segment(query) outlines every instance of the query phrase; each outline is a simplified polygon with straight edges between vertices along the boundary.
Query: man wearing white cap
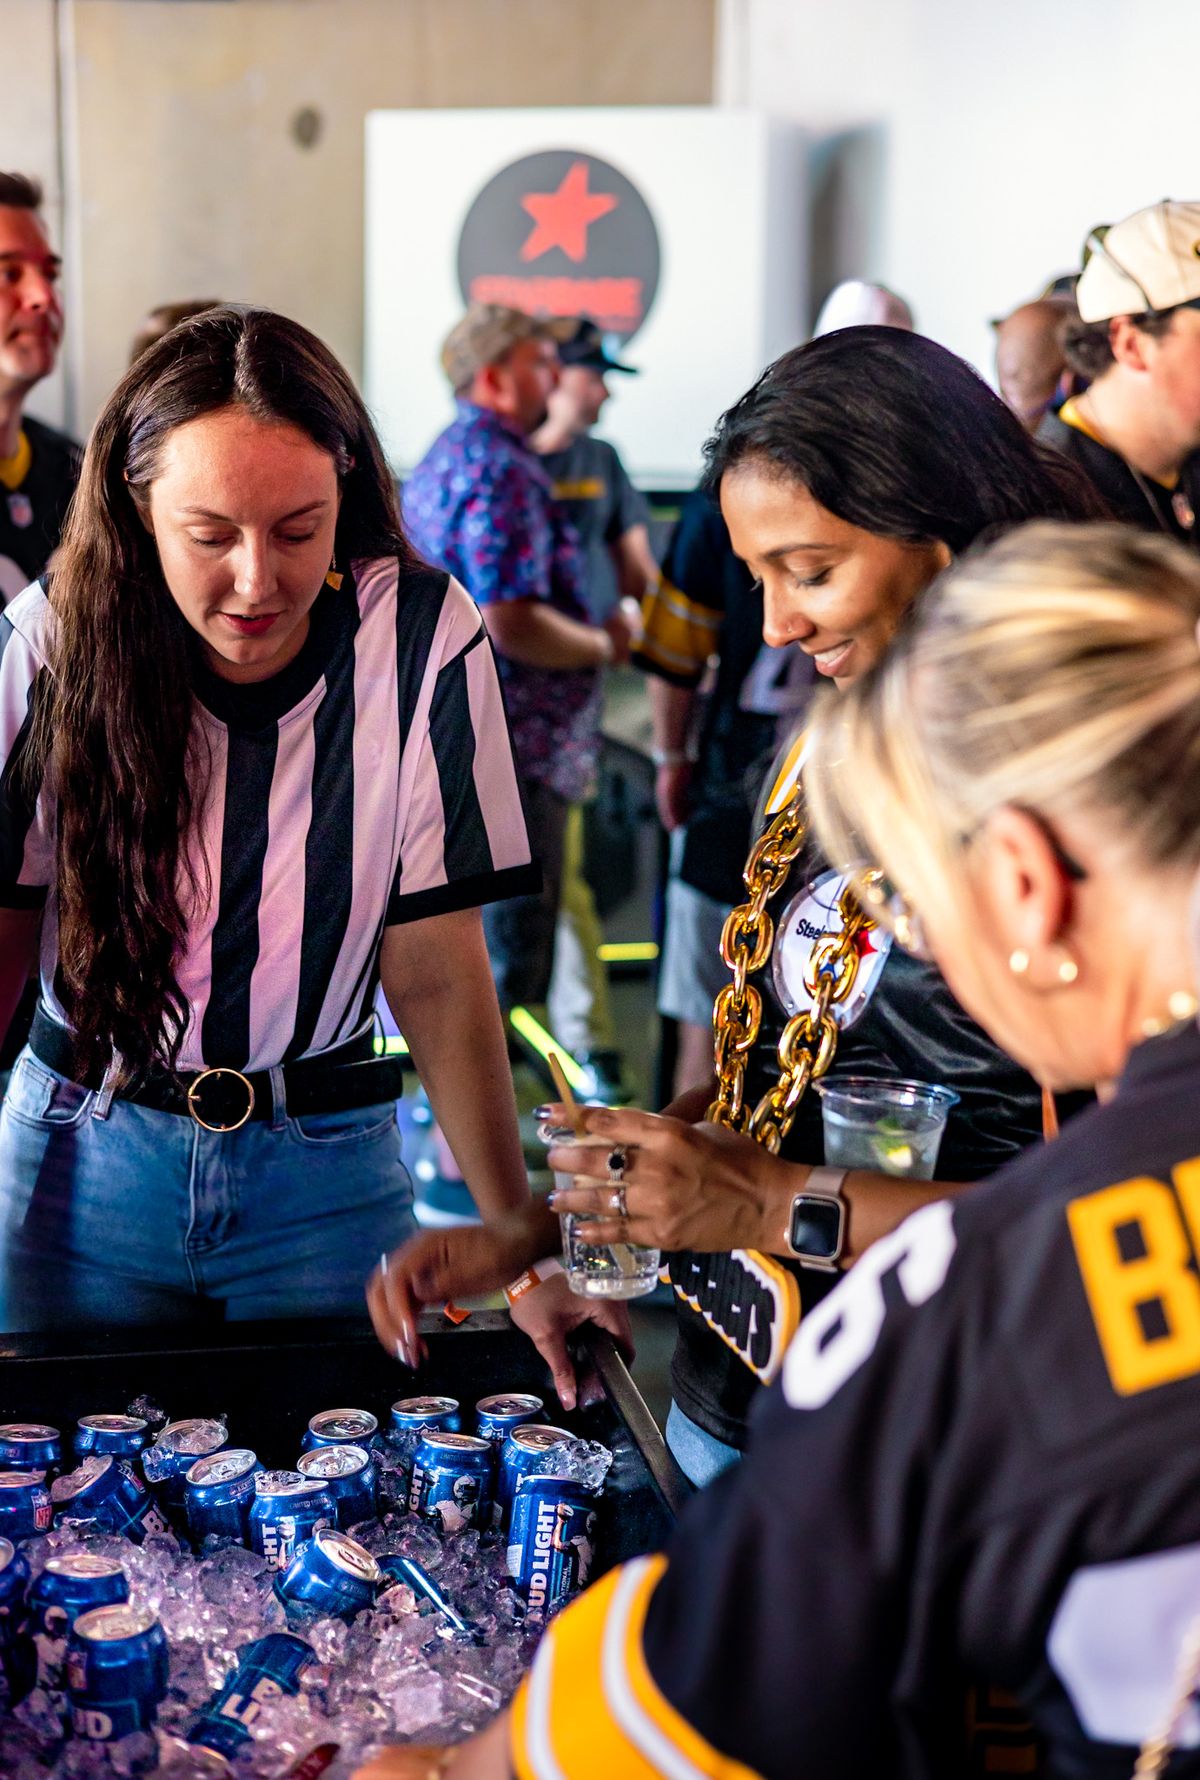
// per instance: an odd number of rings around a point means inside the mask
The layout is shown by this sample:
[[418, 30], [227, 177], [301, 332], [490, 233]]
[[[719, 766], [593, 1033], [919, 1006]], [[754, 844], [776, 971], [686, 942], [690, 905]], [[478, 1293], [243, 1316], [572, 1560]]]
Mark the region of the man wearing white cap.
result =
[[1084, 248], [1084, 268], [1075, 291], [1080, 320], [1065, 327], [1064, 346], [1070, 366], [1091, 381], [1087, 390], [1044, 419], [1038, 438], [1066, 454], [1089, 479], [1118, 518], [1143, 528], [1155, 529], [1200, 549], [1196, 514], [1200, 506], [1200, 203], [1165, 200], [1110, 227], [1093, 229]]

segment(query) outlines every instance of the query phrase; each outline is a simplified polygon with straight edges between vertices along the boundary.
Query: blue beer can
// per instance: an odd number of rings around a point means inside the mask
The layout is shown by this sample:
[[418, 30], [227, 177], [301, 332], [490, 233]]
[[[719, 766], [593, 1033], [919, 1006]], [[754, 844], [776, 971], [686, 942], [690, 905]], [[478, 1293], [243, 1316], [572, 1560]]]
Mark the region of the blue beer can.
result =
[[0, 1469], [11, 1470], [38, 1471], [49, 1477], [61, 1468], [63, 1455], [61, 1434], [57, 1428], [44, 1424], [16, 1422], [0, 1425]]
[[373, 1603], [383, 1575], [375, 1558], [366, 1548], [344, 1533], [333, 1528], [321, 1528], [297, 1549], [287, 1567], [275, 1577], [274, 1592], [290, 1616], [302, 1619], [338, 1617], [348, 1622]]
[[476, 1433], [501, 1449], [509, 1432], [518, 1426], [545, 1422], [544, 1400], [532, 1394], [496, 1394], [481, 1399], [476, 1405]]
[[207, 1701], [188, 1734], [188, 1742], [214, 1751], [231, 1760], [250, 1742], [253, 1724], [264, 1708], [285, 1695], [294, 1697], [298, 1692], [302, 1672], [315, 1661], [315, 1652], [305, 1640], [290, 1633], [273, 1633], [241, 1647], [235, 1667], [216, 1694]]
[[438, 1430], [423, 1434], [414, 1455], [409, 1501], [410, 1512], [430, 1521], [444, 1533], [456, 1533], [470, 1527], [485, 1528], [491, 1524], [492, 1448], [490, 1442], [475, 1436]]
[[595, 1501], [578, 1481], [535, 1475], [521, 1479], [513, 1502], [506, 1563], [517, 1596], [524, 1602], [527, 1620], [543, 1624], [586, 1584], [593, 1563], [596, 1520]]
[[352, 1408], [338, 1408], [321, 1412], [311, 1418], [302, 1443], [302, 1452], [308, 1452], [322, 1448], [343, 1445], [352, 1445], [367, 1448], [378, 1431], [378, 1420], [371, 1412]]
[[97, 1742], [112, 1742], [154, 1726], [158, 1705], [167, 1692], [169, 1661], [167, 1637], [151, 1609], [126, 1602], [97, 1608], [79, 1616], [68, 1637], [66, 1671], [72, 1726], [75, 1736]]
[[37, 1649], [31, 1635], [29, 1593], [31, 1572], [27, 1558], [7, 1538], [0, 1538], [0, 1664], [6, 1685], [6, 1705], [9, 1710], [23, 1699], [39, 1681]]
[[216, 1418], [191, 1418], [167, 1424], [140, 1456], [143, 1472], [147, 1484], [171, 1521], [182, 1531], [186, 1529], [186, 1475], [199, 1458], [210, 1456], [228, 1446], [228, 1430], [224, 1421]]
[[187, 1473], [185, 1502], [189, 1534], [194, 1545], [200, 1546], [208, 1536], [227, 1537], [244, 1544], [248, 1539], [250, 1510], [255, 1494], [255, 1477], [260, 1468], [256, 1454], [248, 1449], [228, 1448], [194, 1462]]
[[41, 1473], [19, 1470], [0, 1470], [0, 1535], [15, 1543], [49, 1530], [53, 1517], [53, 1504]]
[[390, 1407], [391, 1427], [398, 1432], [422, 1432], [435, 1430], [457, 1432], [462, 1427], [459, 1400], [441, 1396], [419, 1396], [399, 1400]]
[[249, 1511], [250, 1546], [264, 1558], [270, 1571], [281, 1571], [287, 1568], [298, 1547], [319, 1529], [335, 1526], [336, 1508], [333, 1498], [320, 1480], [305, 1477], [297, 1471], [260, 1472], [256, 1478], [254, 1498]]
[[37, 1686], [52, 1689], [61, 1688], [68, 1634], [78, 1617], [97, 1607], [116, 1604], [128, 1599], [128, 1580], [119, 1562], [89, 1553], [73, 1553], [50, 1558], [30, 1589], [31, 1629], [37, 1652]]
[[305, 1477], [319, 1480], [334, 1500], [337, 1512], [337, 1526], [342, 1532], [361, 1522], [376, 1517], [377, 1472], [370, 1455], [364, 1448], [352, 1445], [338, 1445], [312, 1449], [302, 1454], [296, 1468]]
[[499, 1458], [496, 1494], [496, 1521], [499, 1526], [507, 1523], [518, 1484], [522, 1478], [536, 1474], [548, 1449], [575, 1439], [567, 1430], [545, 1425], [519, 1426], [506, 1436]]
[[96, 1454], [135, 1459], [149, 1443], [148, 1425], [144, 1418], [126, 1415], [106, 1414], [91, 1414], [78, 1419], [73, 1443], [75, 1454], [80, 1459]]
[[130, 1463], [107, 1455], [94, 1455], [82, 1461], [76, 1470], [57, 1479], [51, 1487], [51, 1497], [57, 1521], [87, 1521], [106, 1531], [125, 1537], [140, 1546], [151, 1534], [169, 1532], [168, 1522]]

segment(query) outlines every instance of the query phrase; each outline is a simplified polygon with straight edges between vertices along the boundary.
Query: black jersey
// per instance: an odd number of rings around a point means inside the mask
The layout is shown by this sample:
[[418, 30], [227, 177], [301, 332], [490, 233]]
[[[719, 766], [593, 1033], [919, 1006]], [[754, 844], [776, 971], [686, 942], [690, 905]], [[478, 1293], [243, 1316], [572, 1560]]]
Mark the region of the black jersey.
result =
[[[950, 1087], [957, 1093], [938, 1155], [935, 1178], [972, 1182], [994, 1172], [1042, 1135], [1040, 1088], [961, 1008], [934, 965], [905, 954], [882, 929], [861, 935], [854, 991], [842, 1010], [834, 1073], [882, 1078], [902, 1078]], [[677, 1296], [678, 1338], [672, 1362], [672, 1392], [687, 1416], [720, 1440], [743, 1447], [748, 1416], [760, 1384], [772, 1381], [801, 1316], [830, 1294], [837, 1276], [781, 1257], [737, 1249], [729, 1254], [674, 1253], [667, 1258], [668, 1276]], [[786, 885], [769, 906], [777, 924], [773, 957], [755, 982], [764, 996], [762, 1027], [747, 1068], [746, 1099], [752, 1107], [778, 1077], [777, 1047], [785, 1019], [812, 1006], [815, 983], [811, 962], [814, 948], [842, 925], [836, 908], [847, 879], [811, 854], [794, 868]], [[814, 1165], [824, 1161], [821, 1104], [812, 1090], [802, 1100], [781, 1152], [788, 1160]]]
[[[552, 1624], [515, 1706], [512, 1751], [521, 1780], [663, 1775], [818, 1780], [962, 1780], [967, 1688], [1007, 1689], [1027, 1710], [1043, 1742], [1041, 1774], [1060, 1780], [1128, 1780], [1136, 1750], [1166, 1716], [1181, 1647], [1200, 1614], [1200, 1104], [1200, 1034], [1192, 1024], [1136, 1049], [1112, 1104], [1083, 1112], [1055, 1143], [1030, 1152], [957, 1201], [928, 1205], [871, 1249], [798, 1331], [776, 1388], [761, 1396], [747, 1461], [689, 1503], [666, 1552], [615, 1570]], [[1187, 1749], [1170, 1763], [1170, 1776], [1200, 1774], [1196, 1709], [1183, 1719]], [[987, 1772], [1032, 1772], [1011, 1750]]]
[[1148, 477], [1136, 477], [1124, 460], [1081, 426], [1070, 422], [1073, 406], [1069, 401], [1059, 413], [1047, 413], [1038, 430], [1038, 440], [1065, 455], [1085, 476], [1105, 502], [1114, 517], [1138, 528], [1161, 532], [1195, 548], [1200, 548], [1200, 525], [1196, 524], [1200, 505], [1200, 452], [1191, 454], [1173, 488]]
[[0, 608], [41, 574], [59, 541], [68, 507], [79, 475], [80, 449], [67, 435], [27, 417], [21, 427], [29, 448], [29, 466], [14, 487], [0, 479]]
[[741, 875], [749, 848], [753, 807], [764, 774], [781, 739], [798, 721], [816, 680], [812, 662], [796, 647], [773, 648], [763, 643], [763, 595], [744, 564], [734, 555], [720, 510], [708, 494], [698, 489], [686, 500], [664, 562], [661, 584], [643, 605], [644, 635], [632, 657], [638, 666], [682, 687], [699, 688], [712, 659], [716, 668], [698, 739], [698, 754], [679, 874], [683, 881], [719, 902], [734, 903], [742, 893]]

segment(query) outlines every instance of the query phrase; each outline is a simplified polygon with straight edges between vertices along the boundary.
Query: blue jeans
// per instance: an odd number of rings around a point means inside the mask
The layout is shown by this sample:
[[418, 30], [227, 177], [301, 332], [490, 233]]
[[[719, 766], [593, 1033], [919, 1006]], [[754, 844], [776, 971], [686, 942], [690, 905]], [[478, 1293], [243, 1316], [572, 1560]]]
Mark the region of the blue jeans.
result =
[[206, 1131], [189, 1118], [114, 1099], [105, 1117], [98, 1116], [99, 1096], [50, 1070], [25, 1048], [14, 1067], [0, 1113], [0, 1330], [17, 1333], [75, 1324], [105, 1325], [356, 1314], [364, 1310], [364, 1282], [381, 1254], [414, 1233], [410, 1180], [402, 1164], [393, 1103], [299, 1118], [287, 1116], [280, 1071], [276, 1071], [273, 1116], [225, 1134]]
[[698, 1490], [705, 1487], [741, 1460], [742, 1454], [737, 1448], [721, 1441], [700, 1427], [685, 1414], [676, 1402], [672, 1400], [665, 1430], [666, 1444], [687, 1478]]

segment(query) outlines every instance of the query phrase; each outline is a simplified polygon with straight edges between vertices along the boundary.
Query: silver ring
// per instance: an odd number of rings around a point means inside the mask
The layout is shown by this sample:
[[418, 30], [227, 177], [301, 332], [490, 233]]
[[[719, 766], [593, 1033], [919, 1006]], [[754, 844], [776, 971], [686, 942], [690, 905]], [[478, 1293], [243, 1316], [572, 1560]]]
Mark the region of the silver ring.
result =
[[629, 1216], [626, 1195], [626, 1188], [624, 1183], [617, 1183], [614, 1187], [612, 1195], [611, 1213], [622, 1223], [627, 1223]]

